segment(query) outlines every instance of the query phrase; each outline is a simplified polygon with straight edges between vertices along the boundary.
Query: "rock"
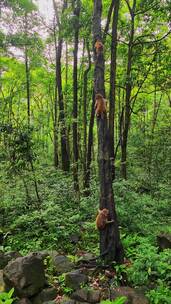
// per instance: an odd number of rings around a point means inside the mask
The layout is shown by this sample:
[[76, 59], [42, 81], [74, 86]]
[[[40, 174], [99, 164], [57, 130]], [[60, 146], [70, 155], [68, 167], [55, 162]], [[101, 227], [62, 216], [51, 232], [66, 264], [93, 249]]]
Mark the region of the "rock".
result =
[[5, 287], [4, 281], [3, 278], [3, 270], [0, 270], [0, 293], [4, 291]]
[[94, 254], [88, 253], [86, 253], [82, 255], [80, 259], [80, 261], [84, 261], [88, 262], [92, 260], [92, 259], [96, 257], [92, 255]]
[[83, 284], [84, 284], [88, 282], [88, 278], [87, 275], [83, 274], [80, 270], [74, 270], [74, 271], [67, 273], [66, 272], [65, 279], [65, 285], [68, 287], [73, 289], [74, 290], [79, 289], [82, 283]]
[[57, 290], [53, 287], [49, 288], [46, 288], [44, 289], [38, 294], [34, 297], [31, 298], [31, 302], [34, 304], [40, 304], [51, 301], [55, 299], [57, 295]]
[[76, 234], [71, 234], [70, 236], [70, 240], [72, 244], [77, 244], [78, 243], [80, 239], [80, 235], [75, 233]]
[[157, 242], [160, 249], [162, 250], [166, 249], [171, 248], [171, 234], [169, 233], [161, 233], [161, 234], [157, 236]]
[[37, 256], [38, 256], [43, 260], [49, 256], [49, 252], [46, 250], [42, 251], [32, 252], [33, 254], [37, 254]]
[[62, 302], [61, 300], [60, 304], [75, 304], [75, 301], [68, 297], [63, 297]]
[[127, 300], [125, 304], [147, 304], [149, 303], [147, 298], [141, 293], [134, 289], [129, 287], [119, 287], [111, 290], [111, 299], [114, 300], [118, 297], [124, 296], [127, 297]]
[[73, 297], [71, 298], [77, 301], [77, 302], [75, 303], [80, 302], [97, 303], [100, 302], [101, 292], [98, 290], [89, 289], [85, 288], [84, 288], [77, 290], [73, 293], [71, 297]]
[[14, 259], [19, 258], [17, 257], [22, 257], [22, 255], [18, 252], [13, 251], [11, 252], [5, 253], [1, 251], [0, 254], [0, 269], [3, 269], [8, 263], [9, 262]]
[[100, 302], [101, 292], [98, 290], [89, 290], [88, 293], [88, 302], [91, 303], [96, 303]]
[[4, 279], [6, 287], [10, 289], [10, 288], [14, 287], [15, 289], [16, 294], [20, 297], [30, 297], [36, 294], [40, 291], [41, 288], [43, 288], [46, 282], [43, 262], [39, 255], [33, 253], [29, 255], [24, 257], [20, 257], [8, 263], [8, 264], [4, 269]]
[[88, 300], [88, 289], [82, 288], [83, 289], [76, 290], [71, 296], [71, 298], [77, 301], [83, 302], [87, 302]]
[[52, 262], [54, 266], [57, 273], [62, 274], [60, 273], [65, 273], [70, 271], [74, 268], [74, 264], [70, 261], [68, 257], [61, 255], [56, 254], [52, 254], [51, 256], [52, 258]]
[[16, 304], [32, 304], [30, 300], [27, 298], [22, 298], [14, 302]]
[[44, 304], [56, 304], [56, 302], [54, 301], [49, 301], [47, 302], [42, 303]]

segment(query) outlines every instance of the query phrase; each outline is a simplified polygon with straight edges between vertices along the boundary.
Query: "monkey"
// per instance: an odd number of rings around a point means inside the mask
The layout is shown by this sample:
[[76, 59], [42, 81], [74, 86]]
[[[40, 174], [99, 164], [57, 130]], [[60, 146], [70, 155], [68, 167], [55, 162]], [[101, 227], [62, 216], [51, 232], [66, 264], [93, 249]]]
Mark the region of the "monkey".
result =
[[97, 39], [95, 43], [95, 48], [97, 56], [103, 51], [103, 44], [100, 39]]
[[105, 112], [106, 114], [106, 101], [101, 94], [97, 93], [99, 94], [96, 94], [95, 99], [95, 112], [97, 117], [101, 117], [103, 120], [104, 114]]
[[96, 225], [97, 229], [101, 230], [104, 229], [107, 224], [115, 222], [113, 221], [115, 220], [108, 221], [109, 210], [105, 208], [103, 209], [98, 211], [98, 214], [96, 218]]

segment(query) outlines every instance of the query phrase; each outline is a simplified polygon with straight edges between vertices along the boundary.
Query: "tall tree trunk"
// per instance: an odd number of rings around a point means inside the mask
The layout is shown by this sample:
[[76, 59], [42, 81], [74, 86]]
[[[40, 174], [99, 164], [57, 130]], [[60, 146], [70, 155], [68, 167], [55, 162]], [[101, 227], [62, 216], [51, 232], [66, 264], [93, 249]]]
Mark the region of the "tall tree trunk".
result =
[[[117, 217], [115, 207], [114, 197], [112, 185], [111, 171], [109, 153], [109, 133], [107, 119], [107, 114], [105, 113], [103, 118], [99, 117], [97, 120], [98, 144], [98, 163], [99, 167], [100, 189], [100, 209], [108, 208], [109, 212], [109, 216], [113, 223], [106, 225], [104, 229], [100, 230], [100, 252], [101, 256], [105, 259], [105, 262], [110, 262], [115, 261], [119, 262], [123, 261], [123, 248], [120, 239], [120, 235], [118, 225]], [[94, 88], [95, 94], [99, 93], [105, 96], [104, 79], [104, 60], [103, 49], [98, 55], [94, 47], [95, 68], [94, 73]], [[102, 4], [102, 0], [94, 0], [93, 30], [93, 43], [95, 47], [96, 40], [101, 40], [101, 24]]]
[[118, 16], [120, 0], [116, 0], [114, 9], [112, 27], [112, 32], [111, 51], [111, 57], [110, 76], [110, 96], [109, 115], [109, 126], [110, 146], [110, 156], [112, 175], [112, 179], [116, 178], [115, 177], [115, 173], [114, 154], [114, 126], [115, 110], [116, 90], [116, 67], [117, 47], [117, 32]]
[[[125, 103], [125, 107], [123, 125], [123, 131], [121, 145], [121, 174], [122, 178], [126, 179], [127, 177], [127, 149], [128, 135], [130, 123], [131, 111], [131, 101], [132, 81], [131, 76], [132, 64], [133, 50], [134, 30], [135, 9], [136, 7], [136, 0], [134, 0], [132, 8], [128, 5], [131, 17], [131, 28], [129, 41], [128, 50], [127, 68], [126, 77], [126, 88]], [[129, 0], [125, 2], [129, 3]]]
[[[58, 93], [59, 113], [60, 134], [61, 140], [61, 149], [62, 165], [62, 169], [65, 171], [69, 171], [70, 166], [70, 162], [67, 147], [67, 135], [66, 124], [64, 106], [63, 93], [62, 86], [61, 67], [61, 59], [63, 43], [63, 39], [61, 36], [61, 25], [59, 22], [59, 18], [57, 9], [55, 1], [53, 1], [56, 18], [58, 25], [58, 36], [59, 36], [58, 40], [58, 44], [55, 48], [56, 52], [56, 78]], [[68, 2], [64, 1], [62, 12], [63, 13], [67, 7], [67, 3]]]
[[79, 192], [78, 171], [78, 157], [79, 159], [78, 152], [78, 126], [77, 122], [78, 114], [78, 83], [77, 78], [78, 70], [77, 72], [78, 53], [79, 33], [79, 23], [80, 9], [81, 5], [80, 0], [75, 0], [73, 1], [74, 9], [74, 14], [75, 18], [74, 27], [75, 31], [74, 36], [74, 51], [73, 72], [73, 123], [72, 127], [73, 131], [73, 170], [74, 190], [77, 192]]
[[[58, 127], [57, 110], [57, 102], [58, 104], [57, 95], [57, 85], [58, 71], [57, 66], [56, 64], [55, 71], [55, 86], [54, 103], [54, 117], [53, 124], [54, 126], [53, 131], [53, 135], [54, 151], [54, 165], [57, 169], [58, 165]], [[54, 30], [55, 47], [55, 51], [57, 48], [57, 43], [55, 29]], [[56, 53], [56, 63], [57, 61], [57, 51]]]
[[26, 80], [26, 84], [27, 100], [27, 113], [28, 127], [30, 127], [30, 73], [29, 69], [28, 54], [27, 45], [25, 48], [25, 66]]
[[84, 178], [84, 186], [85, 192], [84, 192], [87, 197], [90, 193], [90, 169], [92, 157], [92, 153], [93, 139], [93, 129], [94, 123], [95, 111], [94, 106], [95, 108], [95, 98], [94, 93], [93, 91], [92, 104], [91, 113], [89, 127], [88, 139], [87, 150], [86, 168], [86, 174]]
[[91, 68], [91, 59], [89, 46], [89, 42], [86, 43], [88, 58], [88, 66], [84, 72], [83, 80], [84, 78], [83, 87], [83, 133], [84, 131], [83, 140], [83, 144], [84, 148], [83, 153], [83, 161], [84, 179], [84, 188], [86, 185], [87, 167], [87, 90], [88, 74]]
[[[27, 115], [28, 123], [28, 127], [30, 127], [30, 72], [29, 65], [28, 52], [28, 48], [26, 44], [25, 49], [25, 68], [26, 80], [26, 84], [27, 100]], [[28, 25], [27, 14], [25, 14], [25, 34], [27, 38], [28, 32]]]

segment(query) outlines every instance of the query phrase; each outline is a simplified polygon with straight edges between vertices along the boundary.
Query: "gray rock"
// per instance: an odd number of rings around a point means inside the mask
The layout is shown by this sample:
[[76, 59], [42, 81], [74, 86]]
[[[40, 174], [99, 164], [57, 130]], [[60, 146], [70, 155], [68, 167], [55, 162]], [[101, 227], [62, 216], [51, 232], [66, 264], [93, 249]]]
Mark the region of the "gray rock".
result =
[[71, 295], [71, 298], [77, 301], [82, 302], [88, 302], [88, 289], [84, 288], [77, 290]]
[[162, 250], [166, 249], [171, 248], [171, 234], [169, 233], [161, 233], [161, 234], [157, 236], [157, 242], [160, 249]]
[[54, 266], [57, 273], [62, 274], [60, 273], [65, 273], [70, 271], [74, 268], [74, 264], [70, 261], [68, 257], [61, 255], [56, 254], [52, 254], [51, 256], [52, 258], [52, 262]]
[[72, 244], [77, 244], [78, 243], [80, 239], [80, 235], [76, 233], [74, 233], [70, 235], [70, 240]]
[[62, 302], [61, 300], [60, 304], [75, 304], [75, 301], [68, 297], [63, 297]]
[[32, 252], [33, 254], [37, 254], [37, 256], [39, 256], [42, 260], [43, 258], [43, 260], [49, 256], [49, 252], [46, 250], [42, 251]]
[[128, 287], [119, 287], [117, 288], [113, 288], [111, 291], [111, 299], [114, 300], [118, 297], [124, 296], [127, 297], [127, 300], [125, 304], [148, 304], [149, 302], [147, 298], [141, 293], [136, 290], [136, 289]]
[[40, 304], [51, 301], [55, 299], [57, 295], [57, 290], [53, 287], [49, 288], [47, 288], [43, 289], [40, 293], [35, 296], [31, 298], [31, 302], [34, 304]]
[[17, 257], [22, 257], [22, 255], [18, 252], [13, 251], [11, 252], [5, 253], [1, 251], [0, 254], [0, 269], [3, 269], [8, 263], [9, 262], [14, 259], [19, 258]]
[[75, 304], [90, 304], [87, 302], [82, 302], [76, 301]]
[[100, 302], [101, 292], [98, 290], [84, 288], [77, 290], [71, 295], [72, 300], [73, 299], [76, 300], [76, 304], [78, 302], [81, 302], [96, 303]]
[[101, 292], [98, 290], [89, 290], [88, 293], [88, 302], [91, 303], [96, 303], [100, 302]]
[[11, 288], [14, 287], [15, 289], [16, 294], [20, 297], [30, 297], [38, 293], [44, 286], [46, 282], [44, 270], [44, 267], [42, 259], [35, 253], [24, 257], [20, 257], [8, 263], [8, 264], [4, 269], [4, 278], [5, 284], [7, 288]]
[[42, 304], [56, 304], [55, 301], [47, 301], [49, 302], [45, 302]]
[[92, 254], [90, 253], [86, 253], [82, 255], [80, 259], [80, 261], [86, 261], [87, 262], [93, 259], [94, 258], [96, 257]]
[[82, 271], [78, 270], [74, 270], [74, 271], [67, 273], [66, 272], [65, 279], [65, 285], [68, 287], [73, 289], [74, 290], [79, 289], [81, 286], [81, 284], [84, 284], [88, 282], [88, 276], [80, 272]]
[[14, 302], [16, 304], [32, 304], [30, 300], [27, 298], [22, 298]]

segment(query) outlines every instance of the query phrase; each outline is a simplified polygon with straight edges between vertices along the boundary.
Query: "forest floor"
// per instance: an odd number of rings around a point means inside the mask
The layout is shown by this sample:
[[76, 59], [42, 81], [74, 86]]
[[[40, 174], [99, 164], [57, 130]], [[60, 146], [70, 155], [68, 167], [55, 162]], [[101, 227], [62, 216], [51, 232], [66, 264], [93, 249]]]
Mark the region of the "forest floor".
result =
[[[42, 166], [37, 169], [37, 178], [41, 200], [41, 204], [37, 204], [33, 180], [28, 176], [26, 189], [21, 178], [17, 177], [10, 180], [4, 176], [1, 182], [1, 221], [2, 225], [1, 230], [7, 234], [4, 244], [3, 250], [8, 251], [14, 250], [19, 252], [24, 255], [34, 251], [51, 250], [56, 250], [58, 253], [69, 256], [72, 261], [77, 262], [81, 254], [90, 253], [94, 255], [99, 255], [98, 246], [98, 232], [95, 226], [95, 220], [98, 208], [99, 199], [98, 182], [93, 178], [91, 182], [91, 196], [85, 197], [83, 192], [78, 200], [73, 190], [72, 183], [72, 176], [68, 175], [64, 175], [61, 171], [56, 171], [48, 166]], [[160, 251], [157, 242], [157, 237], [161, 232], [166, 233], [171, 233], [170, 221], [171, 217], [169, 203], [169, 188], [161, 184], [153, 188], [150, 192], [139, 182], [133, 180], [125, 181], [122, 180], [114, 182], [114, 191], [116, 204], [120, 226], [121, 237], [125, 252], [125, 263], [122, 265], [113, 265], [116, 276], [114, 282], [115, 286], [123, 285], [124, 278], [126, 278], [126, 284], [132, 287], [139, 286], [139, 287], [146, 286], [150, 298], [152, 303], [166, 303], [171, 296], [169, 287], [171, 276], [170, 271], [171, 249]], [[156, 298], [161, 302], [154, 302]]]

